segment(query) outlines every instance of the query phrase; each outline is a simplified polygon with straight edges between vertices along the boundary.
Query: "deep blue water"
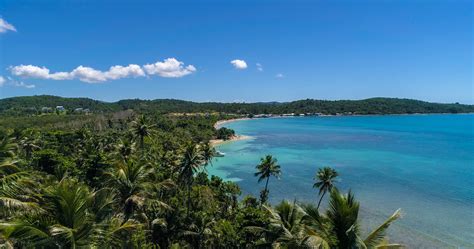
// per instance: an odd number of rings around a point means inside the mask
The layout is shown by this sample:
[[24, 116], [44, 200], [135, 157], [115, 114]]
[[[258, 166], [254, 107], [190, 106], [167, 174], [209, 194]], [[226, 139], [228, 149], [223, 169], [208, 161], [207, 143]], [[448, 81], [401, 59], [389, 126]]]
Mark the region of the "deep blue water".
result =
[[317, 169], [323, 166], [331, 166], [341, 174], [336, 186], [345, 191], [351, 189], [361, 203], [361, 217], [364, 229], [372, 228], [399, 207], [403, 209], [404, 217], [392, 227], [389, 235], [392, 241], [405, 243], [412, 248], [474, 248], [474, 115], [462, 114], [460, 115], [404, 115], [380, 116], [311, 117], [258, 119], [233, 122], [225, 125], [240, 134], [252, 136], [252, 140], [238, 141], [221, 145], [217, 148], [227, 155], [222, 158], [216, 158], [209, 172], [231, 180], [238, 181], [244, 193], [257, 195], [264, 184], [258, 184], [253, 174], [260, 158], [267, 154], [275, 156], [282, 168], [283, 174], [280, 180], [270, 179], [270, 200], [275, 203], [283, 199], [295, 199], [299, 201], [316, 202], [317, 192], [312, 188], [313, 178]]

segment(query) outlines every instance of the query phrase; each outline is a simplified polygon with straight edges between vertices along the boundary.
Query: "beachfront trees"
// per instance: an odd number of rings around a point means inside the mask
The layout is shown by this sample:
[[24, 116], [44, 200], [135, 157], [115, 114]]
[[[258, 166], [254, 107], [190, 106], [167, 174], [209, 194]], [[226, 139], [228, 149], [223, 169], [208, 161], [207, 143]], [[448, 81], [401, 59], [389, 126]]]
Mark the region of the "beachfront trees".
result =
[[403, 248], [401, 244], [389, 244], [385, 237], [387, 228], [396, 220], [400, 217], [400, 210], [398, 210], [383, 223], [377, 227], [363, 239], [360, 229], [359, 212], [359, 202], [356, 201], [352, 193], [342, 194], [335, 188], [331, 191], [330, 200], [330, 206], [325, 213], [320, 213], [316, 207], [312, 204], [300, 205], [295, 202], [282, 201], [280, 204], [273, 208], [269, 206], [264, 206], [270, 217], [268, 225], [264, 227], [251, 227], [251, 229], [264, 232], [265, 236], [262, 244], [271, 245], [277, 248], [320, 248], [324, 249], [335, 248], [360, 248], [369, 249], [384, 248], [388, 249]]
[[263, 191], [261, 193], [261, 203], [265, 203], [268, 199], [268, 193], [269, 195], [268, 186], [269, 180], [271, 176], [278, 178], [280, 177], [281, 173], [280, 165], [277, 164], [277, 159], [272, 157], [271, 155], [267, 155], [263, 158], [261, 158], [261, 160], [260, 164], [256, 166], [257, 171], [254, 175], [259, 177], [257, 182], [260, 182], [264, 180], [266, 180], [265, 187]]
[[270, 215], [270, 222], [268, 226], [265, 230], [267, 233], [267, 237], [270, 238], [270, 244], [275, 248], [329, 248], [328, 244], [318, 233], [308, 229], [305, 223], [305, 220], [307, 215], [303, 209], [295, 202], [291, 203], [287, 201], [283, 201], [274, 208], [266, 206], [264, 207]]
[[360, 204], [355, 200], [354, 195], [350, 192], [346, 195], [340, 193], [336, 187], [331, 190], [329, 206], [326, 214], [327, 220], [331, 234], [336, 238], [333, 242], [332, 248], [366, 248], [370, 249], [375, 248], [402, 248], [402, 246], [398, 244], [388, 244], [385, 239], [386, 230], [394, 221], [401, 217], [400, 210], [396, 210], [394, 214], [370, 233], [365, 239], [361, 238], [360, 226], [358, 218]]
[[317, 207], [319, 209], [322, 200], [325, 194], [329, 191], [331, 191], [334, 185], [334, 181], [335, 179], [338, 175], [337, 171], [329, 167], [325, 167], [319, 169], [315, 177], [314, 178], [315, 182], [313, 186], [313, 188], [318, 188], [320, 197]]
[[216, 131], [216, 135], [217, 139], [220, 139], [227, 140], [235, 136], [235, 131], [231, 129], [225, 127], [221, 127]]
[[[190, 118], [179, 117], [175, 119], [164, 119], [166, 125], [157, 132], [150, 133], [149, 140], [145, 138], [145, 148], [140, 150], [139, 137], [132, 138], [130, 130], [131, 123], [124, 123], [123, 129], [116, 129], [118, 121], [102, 130], [94, 130], [85, 124], [80, 130], [67, 128], [55, 130], [38, 127], [37, 141], [42, 147], [32, 152], [32, 160], [28, 160], [25, 151], [18, 149], [17, 143], [30, 136], [20, 132], [15, 140], [0, 131], [0, 247], [27, 248], [72, 248], [76, 247], [99, 248], [252, 248], [264, 245], [278, 245], [282, 248], [306, 248], [310, 245], [324, 247], [326, 242], [333, 248], [337, 248], [335, 231], [343, 230], [351, 222], [330, 222], [329, 216], [318, 212], [315, 204], [311, 209], [291, 202], [272, 208], [267, 204], [269, 177], [281, 175], [280, 167], [272, 156], [263, 157], [256, 173], [260, 181], [266, 181], [261, 203], [254, 197], [248, 197], [239, 202], [240, 189], [237, 183], [225, 181], [217, 176], [208, 176], [202, 169], [212, 158], [215, 150], [203, 138], [215, 131], [212, 126], [214, 121], [198, 117]], [[378, 244], [390, 221], [378, 228], [365, 240], [367, 245]], [[348, 208], [336, 208], [338, 215], [330, 216], [351, 221], [353, 216], [344, 213]], [[149, 118], [150, 122], [157, 122], [160, 117]], [[358, 229], [353, 229], [360, 237]]]

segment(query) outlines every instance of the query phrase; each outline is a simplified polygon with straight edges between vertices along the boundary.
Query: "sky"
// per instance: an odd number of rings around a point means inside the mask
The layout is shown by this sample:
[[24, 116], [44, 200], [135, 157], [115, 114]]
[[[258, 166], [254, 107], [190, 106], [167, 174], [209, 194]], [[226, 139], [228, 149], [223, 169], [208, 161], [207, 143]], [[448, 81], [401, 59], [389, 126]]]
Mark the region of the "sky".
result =
[[465, 0], [326, 0], [301, 1], [297, 0], [236, 1], [226, 0], [203, 1], [79, 0], [0, 0], [0, 98], [45, 94], [69, 97], [86, 97], [107, 101], [133, 98], [148, 99], [170, 98], [197, 101], [241, 102], [286, 101], [310, 98], [335, 100], [340, 99], [361, 99], [373, 97], [388, 97], [411, 98], [434, 102], [451, 103], [456, 102], [474, 104], [473, 70], [473, 2]]

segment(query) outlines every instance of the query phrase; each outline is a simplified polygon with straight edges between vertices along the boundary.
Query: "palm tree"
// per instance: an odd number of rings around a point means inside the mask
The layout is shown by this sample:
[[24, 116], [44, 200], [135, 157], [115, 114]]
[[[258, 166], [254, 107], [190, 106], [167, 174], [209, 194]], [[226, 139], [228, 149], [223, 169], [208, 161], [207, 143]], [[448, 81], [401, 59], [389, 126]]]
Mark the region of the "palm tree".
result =
[[72, 179], [63, 179], [59, 183], [55, 183], [43, 189], [42, 197], [37, 204], [43, 208], [38, 212], [25, 213], [10, 220], [0, 222], [0, 232], [6, 240], [10, 241], [15, 244], [20, 248], [24, 247], [29, 248], [39, 247], [42, 248], [66, 248], [89, 247], [93, 242], [94, 234], [98, 233], [94, 222], [103, 222], [106, 217], [110, 217], [115, 197], [107, 190], [92, 191], [85, 185]]
[[212, 160], [215, 156], [216, 155], [216, 151], [214, 147], [208, 142], [206, 143], [202, 143], [200, 147], [200, 148], [205, 165], [207, 165], [210, 163], [212, 166]]
[[266, 202], [266, 201], [268, 197], [268, 185], [270, 177], [273, 176], [277, 178], [278, 179], [281, 174], [280, 164], [279, 166], [277, 163], [277, 159], [272, 157], [271, 155], [267, 155], [265, 158], [261, 158], [261, 162], [260, 164], [256, 166], [257, 172], [253, 174], [258, 177], [259, 175], [258, 182], [260, 182], [266, 179], [265, 187], [262, 193], [262, 197], [263, 197], [261, 201], [262, 203]]
[[387, 220], [375, 229], [363, 240], [360, 233], [358, 217], [360, 203], [355, 200], [354, 195], [350, 192], [346, 195], [341, 194], [336, 188], [331, 189], [329, 208], [326, 215], [328, 220], [329, 227], [331, 232], [335, 238], [335, 244], [331, 247], [340, 248], [365, 248], [369, 249], [382, 248], [402, 248], [402, 245], [396, 244], [387, 244], [385, 240], [385, 234], [388, 227], [396, 220], [401, 217], [400, 209], [395, 211]]
[[20, 141], [20, 146], [23, 150], [25, 153], [26, 159], [31, 159], [32, 153], [36, 150], [40, 149], [40, 147], [36, 144], [36, 140], [34, 138], [26, 137]]
[[303, 209], [295, 202], [291, 203], [287, 201], [282, 201], [275, 209], [265, 206], [266, 209], [270, 215], [270, 221], [266, 235], [270, 235], [271, 244], [275, 248], [329, 248], [329, 244], [316, 233], [312, 233], [307, 230], [304, 222], [307, 215]]
[[15, 157], [15, 153], [17, 148], [17, 144], [15, 143], [13, 138], [12, 138], [7, 134], [0, 134], [0, 162], [4, 161], [11, 160]]
[[149, 124], [148, 121], [144, 115], [139, 115], [138, 118], [133, 121], [132, 122], [131, 132], [135, 137], [139, 141], [140, 147], [143, 151], [144, 145], [144, 138], [150, 135], [151, 134], [151, 130], [154, 126]]
[[181, 161], [179, 179], [181, 183], [187, 187], [187, 209], [188, 209], [187, 213], [189, 214], [190, 204], [190, 197], [191, 189], [193, 181], [194, 174], [198, 171], [203, 164], [204, 160], [201, 152], [198, 148], [195, 143], [189, 143], [186, 148], [183, 157]]
[[129, 140], [121, 139], [120, 139], [118, 144], [114, 147], [116, 147], [116, 154], [119, 158], [125, 162], [129, 161], [128, 160], [133, 154], [135, 150], [135, 143]]
[[318, 210], [319, 208], [322, 200], [325, 194], [329, 191], [331, 191], [334, 185], [333, 184], [334, 179], [338, 176], [338, 173], [333, 169], [329, 167], [325, 167], [319, 169], [314, 179], [316, 181], [313, 186], [313, 188], [318, 188], [319, 190], [319, 195], [321, 196], [317, 206]]
[[383, 223], [371, 232], [363, 240], [359, 227], [358, 213], [359, 211], [359, 203], [355, 200], [354, 195], [350, 192], [346, 195], [341, 194], [336, 188], [332, 189], [330, 197], [330, 207], [325, 214], [320, 214], [317, 208], [313, 205], [309, 204], [301, 206], [293, 202], [284, 201], [274, 208], [264, 206], [270, 216], [269, 224], [264, 227], [246, 227], [246, 229], [262, 232], [265, 234], [264, 238], [261, 242], [262, 245], [271, 245], [277, 248], [322, 248], [320, 249], [339, 248], [387, 249], [404, 248], [399, 244], [389, 244], [385, 239], [386, 231], [391, 224], [400, 217], [400, 210], [398, 210]]
[[145, 196], [147, 193], [147, 188], [151, 187], [153, 173], [153, 168], [148, 165], [133, 159], [129, 159], [128, 161], [120, 161], [116, 163], [114, 168], [110, 169], [106, 174], [108, 178], [107, 184], [110, 188], [118, 191], [118, 197], [123, 208], [123, 212], [127, 218], [131, 216], [134, 213], [135, 209], [143, 206], [145, 202]]

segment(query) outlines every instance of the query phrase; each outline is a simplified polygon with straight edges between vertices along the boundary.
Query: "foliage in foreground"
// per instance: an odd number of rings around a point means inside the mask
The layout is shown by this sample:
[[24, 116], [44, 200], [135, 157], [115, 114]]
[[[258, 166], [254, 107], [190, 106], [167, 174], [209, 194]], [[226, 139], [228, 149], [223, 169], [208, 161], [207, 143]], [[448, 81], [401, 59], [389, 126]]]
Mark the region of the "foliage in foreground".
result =
[[397, 244], [388, 244], [385, 237], [386, 228], [401, 215], [398, 211], [368, 235], [362, 234], [359, 228], [359, 204], [352, 193], [342, 194], [324, 179], [332, 180], [337, 174], [329, 169], [321, 169], [331, 173], [334, 177], [318, 178], [325, 183], [316, 184], [323, 193], [329, 192], [329, 209], [320, 212], [317, 205], [283, 201], [274, 208], [266, 202], [269, 192], [268, 182], [271, 176], [280, 176], [281, 170], [275, 158], [269, 155], [263, 158], [257, 169], [258, 180], [266, 183], [260, 199], [248, 195], [239, 201], [241, 192], [238, 185], [215, 176], [209, 177], [204, 169], [210, 165], [215, 152], [208, 142], [215, 132], [212, 119], [190, 118], [164, 121], [157, 117], [138, 117], [128, 122], [111, 122], [106, 130], [94, 131], [86, 128], [53, 130], [31, 129], [2, 132], [0, 136], [0, 242], [3, 247], [34, 248], [399, 248]]

